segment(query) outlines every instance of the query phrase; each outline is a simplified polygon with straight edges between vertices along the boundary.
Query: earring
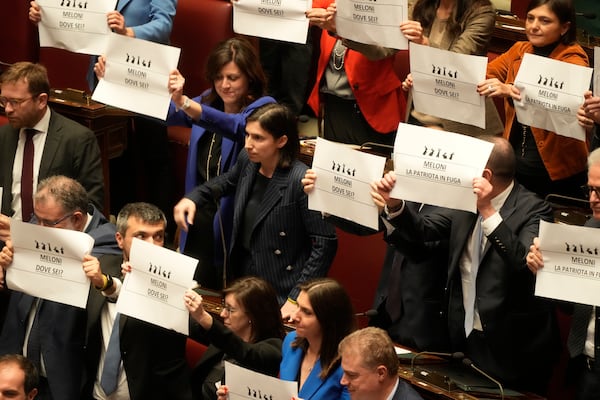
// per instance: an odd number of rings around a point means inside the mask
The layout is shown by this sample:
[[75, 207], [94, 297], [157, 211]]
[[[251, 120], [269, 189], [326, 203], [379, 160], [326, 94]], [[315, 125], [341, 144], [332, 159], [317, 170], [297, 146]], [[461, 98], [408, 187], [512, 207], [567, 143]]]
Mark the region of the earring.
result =
[[250, 321], [249, 319], [248, 324], [251, 325], [252, 323], [251, 319]]

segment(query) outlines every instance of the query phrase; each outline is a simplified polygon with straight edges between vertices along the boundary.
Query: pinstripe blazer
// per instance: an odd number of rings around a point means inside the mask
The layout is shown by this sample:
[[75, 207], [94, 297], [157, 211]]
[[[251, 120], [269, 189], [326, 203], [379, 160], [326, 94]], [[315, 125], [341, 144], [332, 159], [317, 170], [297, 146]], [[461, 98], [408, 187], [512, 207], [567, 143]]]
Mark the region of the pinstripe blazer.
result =
[[307, 169], [306, 165], [296, 160], [289, 169], [277, 168], [267, 186], [252, 229], [251, 238], [251, 249], [252, 265], [249, 270], [243, 270], [238, 266], [249, 263], [242, 263], [236, 250], [241, 229], [246, 205], [251, 196], [254, 184], [260, 165], [249, 160], [246, 152], [242, 151], [235, 166], [229, 171], [196, 188], [185, 196], [196, 203], [197, 208], [212, 201], [214, 196], [218, 197], [235, 193], [234, 198], [234, 211], [228, 276], [232, 278], [250, 275], [261, 277], [271, 283], [277, 292], [281, 304], [289, 297], [295, 299], [299, 292], [296, 285], [309, 279], [326, 275], [337, 250], [337, 240], [334, 227], [324, 220], [318, 212], [308, 210], [307, 197], [302, 188], [301, 181]]

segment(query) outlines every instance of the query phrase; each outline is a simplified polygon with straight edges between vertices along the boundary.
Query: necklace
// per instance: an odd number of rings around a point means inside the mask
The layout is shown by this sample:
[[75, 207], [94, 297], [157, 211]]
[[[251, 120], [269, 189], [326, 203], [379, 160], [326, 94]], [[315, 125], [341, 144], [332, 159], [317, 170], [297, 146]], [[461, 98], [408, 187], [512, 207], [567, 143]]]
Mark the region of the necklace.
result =
[[333, 67], [336, 71], [340, 71], [343, 67], [344, 63], [344, 59], [347, 48], [342, 44], [341, 40], [337, 40], [333, 50], [332, 57], [332, 61]]

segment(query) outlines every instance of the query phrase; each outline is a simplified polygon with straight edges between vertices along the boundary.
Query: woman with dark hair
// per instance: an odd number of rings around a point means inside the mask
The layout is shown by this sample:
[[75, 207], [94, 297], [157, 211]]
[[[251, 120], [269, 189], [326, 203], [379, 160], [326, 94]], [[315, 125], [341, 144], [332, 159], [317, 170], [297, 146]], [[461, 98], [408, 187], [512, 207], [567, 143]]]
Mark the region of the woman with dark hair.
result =
[[284, 340], [283, 347], [283, 357], [280, 368], [280, 378], [286, 380], [297, 381], [299, 390], [298, 395], [301, 399], [308, 400], [312, 399], [323, 400], [350, 399], [347, 390], [340, 382], [343, 372], [337, 350], [339, 342], [346, 336], [356, 329], [356, 323], [350, 298], [344, 288], [335, 280], [328, 278], [311, 280], [300, 286], [300, 293], [297, 300], [298, 306], [292, 317], [296, 330], [289, 333]]
[[[485, 56], [493, 32], [495, 21], [495, 9], [489, 0], [417, 0], [412, 11], [412, 19], [401, 23], [400, 28], [407, 39], [415, 43], [463, 54]], [[493, 101], [489, 100], [486, 104], [486, 128], [482, 129], [475, 126], [436, 117], [412, 110], [408, 122], [419, 125], [440, 127], [444, 130], [475, 136], [486, 134], [501, 134], [503, 127]], [[407, 91], [414, 85], [410, 73], [402, 85], [403, 89]], [[411, 101], [409, 107], [413, 105]]]
[[[224, 382], [224, 359], [239, 365], [268, 375], [277, 376], [281, 357], [281, 347], [284, 331], [275, 290], [265, 281], [255, 277], [247, 277], [237, 281], [223, 291], [225, 305], [220, 315], [224, 322], [217, 321], [204, 309], [201, 296], [192, 290], [186, 292], [184, 299], [191, 316], [197, 324], [192, 325], [191, 338], [202, 342], [208, 340], [209, 346], [192, 372], [191, 385], [195, 399], [216, 399], [215, 382]], [[195, 327], [201, 332], [193, 332]]]
[[[241, 152], [237, 162], [231, 170], [193, 189], [182, 201], [187, 203], [188, 213], [193, 213], [211, 203], [215, 197], [234, 196], [233, 223], [230, 252], [230, 268], [227, 272], [230, 278], [253, 275], [263, 278], [273, 285], [277, 293], [282, 315], [286, 318], [295, 307], [295, 300], [299, 292], [298, 284], [310, 279], [326, 275], [337, 249], [337, 241], [334, 228], [323, 220], [320, 213], [308, 209], [307, 195], [303, 191], [301, 180], [308, 167], [296, 159], [299, 149], [299, 144], [296, 118], [286, 107], [278, 104], [267, 104], [255, 110], [247, 117], [245, 151]], [[181, 227], [186, 221], [176, 214], [176, 221]]]
[[[192, 126], [187, 163], [185, 186], [186, 192], [216, 176], [228, 171], [235, 163], [244, 143], [246, 117], [259, 106], [274, 102], [273, 98], [266, 96], [266, 79], [255, 48], [244, 38], [231, 38], [219, 43], [207, 58], [206, 79], [212, 83], [212, 87], [193, 100], [183, 94], [185, 79], [176, 69], [169, 76], [169, 88], [172, 94], [172, 104], [167, 121], [168, 125]], [[177, 223], [181, 228], [180, 249], [186, 254], [199, 259], [195, 279], [204, 286], [218, 289], [222, 289], [223, 237], [227, 248], [230, 240], [233, 210], [233, 197], [223, 196], [219, 205], [214, 201], [209, 202], [198, 213], [190, 211], [190, 202], [184, 197], [174, 208], [175, 219], [186, 223]], [[220, 208], [221, 222], [216, 214], [216, 208]]]
[[521, 101], [521, 93], [513, 84], [525, 53], [529, 53], [583, 66], [588, 66], [588, 58], [585, 52], [576, 42], [575, 10], [570, 0], [534, 0], [529, 3], [525, 24], [525, 30], [528, 41], [515, 43], [509, 50], [488, 64], [487, 79], [479, 84], [477, 89], [481, 96], [503, 98], [506, 118], [504, 135], [512, 144], [517, 160], [516, 177], [519, 182], [542, 197], [552, 193], [577, 197], [581, 196], [581, 187], [586, 181], [586, 164], [588, 149], [586, 142], [538, 128], [525, 125], [517, 121], [513, 101]]

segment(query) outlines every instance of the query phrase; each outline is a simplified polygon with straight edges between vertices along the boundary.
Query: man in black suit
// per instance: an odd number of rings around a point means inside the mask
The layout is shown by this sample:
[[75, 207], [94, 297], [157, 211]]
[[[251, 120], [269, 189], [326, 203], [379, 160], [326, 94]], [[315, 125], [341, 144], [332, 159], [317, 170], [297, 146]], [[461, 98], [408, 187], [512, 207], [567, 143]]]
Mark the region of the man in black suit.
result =
[[414, 213], [402, 200], [390, 198], [389, 194], [395, 183], [394, 173], [388, 174], [376, 184], [379, 193], [373, 198], [382, 208], [385, 204], [386, 221], [394, 230], [388, 233], [389, 238], [404, 254], [430, 240], [448, 240], [449, 251], [448, 274], [445, 291], [448, 307], [448, 324], [452, 350], [464, 352], [480, 368], [513, 388], [544, 393], [560, 350], [558, 332], [553, 308], [548, 301], [534, 296], [535, 277], [527, 267], [525, 259], [529, 245], [538, 231], [540, 219], [551, 221], [552, 213], [549, 205], [514, 181], [515, 157], [509, 141], [498, 137], [488, 137], [494, 147], [482, 176], [473, 178], [473, 191], [477, 197], [477, 214], [456, 210], [439, 208], [424, 215]]
[[[38, 325], [40, 354], [39, 363], [40, 372], [39, 399], [72, 400], [80, 400], [80, 394], [84, 361], [86, 311], [80, 308], [33, 297], [24, 293], [13, 291], [11, 295], [5, 322], [0, 337], [0, 354], [23, 354], [30, 357], [28, 349], [31, 343], [34, 320]], [[75, 180], [62, 176], [53, 176], [40, 182], [34, 198], [34, 222], [44, 226], [85, 232], [94, 238], [94, 247], [91, 255], [85, 255], [83, 262], [84, 267], [97, 263], [96, 256], [120, 253], [115, 238], [115, 229], [98, 210], [90, 204], [85, 189]], [[13, 248], [9, 239], [0, 253], [0, 273], [9, 268], [13, 258]]]
[[99, 209], [103, 209], [103, 174], [99, 147], [94, 133], [83, 126], [51, 110], [48, 105], [50, 86], [45, 66], [28, 62], [19, 62], [14, 64], [4, 72], [0, 78], [1, 89], [0, 106], [4, 107], [9, 124], [0, 127], [0, 185], [3, 189], [1, 213], [8, 216], [29, 221], [31, 211], [22, 214], [21, 181], [24, 155], [27, 139], [27, 130], [33, 129], [33, 185], [29, 193], [34, 193], [38, 182], [49, 176], [64, 175], [79, 181], [87, 191], [90, 201]]
[[[191, 400], [191, 389], [189, 383], [189, 370], [185, 359], [186, 337], [182, 334], [123, 315], [116, 314], [116, 301], [121, 288], [121, 264], [128, 265], [133, 237], [158, 245], [163, 247], [166, 227], [166, 219], [164, 213], [155, 206], [147, 203], [131, 203], [124, 206], [118, 215], [116, 239], [123, 253], [117, 256], [112, 255], [100, 257], [100, 263], [85, 271], [96, 289], [89, 297], [88, 304], [87, 348], [87, 376], [82, 399], [102, 399], [112, 398], [138, 400], [155, 399]], [[111, 393], [105, 393], [105, 387], [102, 383], [102, 376], [111, 335], [118, 317], [121, 363], [118, 371], [116, 388]]]
[[[578, 377], [576, 387], [576, 400], [590, 400], [597, 399], [600, 392], [600, 314], [597, 307], [581, 304], [573, 304], [573, 314], [570, 331], [567, 342], [567, 347], [571, 357], [572, 371]], [[588, 227], [600, 228], [600, 149], [596, 149], [588, 156], [588, 190], [590, 205], [593, 215], [584, 225]], [[536, 237], [527, 256], [527, 264], [531, 271], [535, 273], [544, 266], [543, 257], [539, 247], [539, 242]]]
[[344, 338], [338, 346], [338, 351], [341, 358], [341, 365], [344, 373], [340, 381], [342, 385], [346, 386], [352, 400], [422, 400], [422, 398], [409, 384], [398, 377], [399, 361], [393, 344], [390, 338], [384, 330], [374, 327], [369, 327], [354, 332]]

